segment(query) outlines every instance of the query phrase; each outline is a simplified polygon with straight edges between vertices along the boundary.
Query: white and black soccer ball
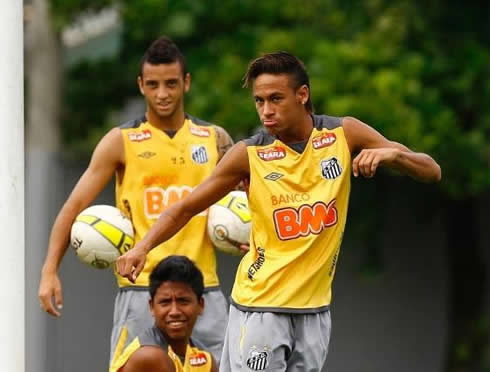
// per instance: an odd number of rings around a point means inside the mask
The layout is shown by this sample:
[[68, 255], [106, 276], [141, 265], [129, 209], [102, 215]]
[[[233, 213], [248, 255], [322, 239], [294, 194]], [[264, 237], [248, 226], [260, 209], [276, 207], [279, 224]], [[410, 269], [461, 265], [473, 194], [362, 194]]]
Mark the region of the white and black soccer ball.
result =
[[81, 261], [95, 268], [104, 269], [112, 265], [120, 255], [126, 252], [133, 247], [134, 241], [134, 232], [132, 224], [129, 218], [124, 215], [119, 209], [108, 205], [94, 205], [82, 211], [77, 217], [71, 229], [71, 235], [70, 240], [71, 246]]
[[233, 191], [209, 208], [207, 225], [208, 233], [213, 244], [217, 249], [226, 253], [234, 255], [241, 255], [242, 253], [238, 247], [242, 244], [248, 244], [250, 235], [251, 223], [251, 217], [248, 205], [248, 201], [246, 193], [242, 191]]

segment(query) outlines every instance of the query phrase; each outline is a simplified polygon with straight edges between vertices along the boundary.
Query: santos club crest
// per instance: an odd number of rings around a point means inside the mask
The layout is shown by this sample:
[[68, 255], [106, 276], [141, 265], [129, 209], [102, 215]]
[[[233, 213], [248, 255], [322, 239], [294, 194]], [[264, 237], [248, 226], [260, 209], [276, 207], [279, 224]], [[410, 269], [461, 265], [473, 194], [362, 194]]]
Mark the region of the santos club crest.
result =
[[321, 170], [322, 176], [326, 179], [334, 179], [340, 176], [342, 172], [342, 168], [337, 158], [333, 157], [326, 160], [321, 161]]
[[250, 350], [248, 357], [246, 361], [247, 366], [250, 370], [257, 371], [261, 371], [266, 369], [269, 363], [270, 354], [270, 350], [266, 345], [263, 349], [259, 349], [254, 345]]
[[206, 149], [206, 147], [202, 145], [193, 145], [191, 149], [191, 157], [194, 162], [198, 164], [204, 164], [208, 162], [208, 155]]

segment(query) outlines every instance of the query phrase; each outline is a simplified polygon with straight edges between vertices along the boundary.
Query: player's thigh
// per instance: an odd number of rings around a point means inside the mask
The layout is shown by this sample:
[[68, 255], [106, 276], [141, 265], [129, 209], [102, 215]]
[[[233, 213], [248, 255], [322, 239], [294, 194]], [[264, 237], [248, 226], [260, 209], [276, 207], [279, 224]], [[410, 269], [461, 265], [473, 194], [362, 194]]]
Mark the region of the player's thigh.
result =
[[203, 344], [207, 350], [211, 352], [217, 361], [219, 363], [221, 356], [228, 318], [228, 304], [220, 289], [213, 291], [207, 292], [203, 295], [204, 299], [204, 311], [198, 318], [193, 331], [192, 338]]
[[254, 312], [242, 312], [231, 305], [229, 323], [227, 332], [226, 351], [224, 352], [223, 359], [227, 358], [227, 363], [229, 370], [233, 372], [240, 371], [264, 371], [283, 372], [287, 370], [287, 361], [291, 353], [294, 341], [292, 338], [293, 330], [289, 315], [285, 314]]
[[288, 362], [287, 372], [320, 372], [325, 364], [328, 352], [331, 330], [331, 325], [330, 310], [316, 314], [311, 314], [293, 315], [292, 320], [294, 324], [296, 342]]
[[224, 339], [224, 335], [228, 319], [228, 304], [220, 289], [213, 291], [207, 292], [203, 294], [204, 302], [204, 311], [198, 318], [193, 332], [193, 336], [207, 333], [216, 334], [216, 337], [222, 341]]
[[111, 357], [118, 345], [126, 346], [130, 342], [141, 332], [147, 328], [151, 327], [154, 323], [153, 318], [149, 309], [149, 293], [145, 290], [121, 290], [117, 293], [114, 309], [114, 316], [113, 327], [111, 337]]

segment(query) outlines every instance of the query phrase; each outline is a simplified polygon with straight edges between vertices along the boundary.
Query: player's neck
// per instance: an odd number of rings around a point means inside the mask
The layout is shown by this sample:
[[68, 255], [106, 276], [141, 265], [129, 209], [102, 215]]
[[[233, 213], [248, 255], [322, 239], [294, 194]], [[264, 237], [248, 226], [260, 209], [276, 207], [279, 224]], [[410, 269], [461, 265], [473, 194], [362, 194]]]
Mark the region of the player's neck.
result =
[[297, 121], [297, 125], [293, 127], [289, 128], [289, 130], [282, 133], [278, 134], [278, 138], [285, 144], [292, 144], [307, 141], [312, 133], [313, 127], [313, 117], [308, 113], [302, 116], [300, 120]]
[[187, 346], [189, 342], [188, 340], [171, 340], [173, 341], [169, 342], [171, 347], [175, 354], [176, 354], [181, 357], [185, 358], [186, 353], [187, 349]]
[[185, 114], [183, 110], [177, 110], [170, 116], [166, 117], [162, 117], [158, 115], [154, 112], [149, 109], [146, 112], [146, 118], [150, 124], [162, 130], [167, 131], [176, 131], [180, 129], [183, 125], [185, 120]]

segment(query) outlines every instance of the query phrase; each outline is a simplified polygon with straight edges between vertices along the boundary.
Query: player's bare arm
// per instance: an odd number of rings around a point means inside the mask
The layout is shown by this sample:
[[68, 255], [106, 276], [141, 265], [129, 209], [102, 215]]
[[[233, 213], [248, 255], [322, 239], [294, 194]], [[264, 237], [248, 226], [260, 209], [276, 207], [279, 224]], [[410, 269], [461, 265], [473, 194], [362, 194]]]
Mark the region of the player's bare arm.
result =
[[[218, 161], [222, 159], [224, 155], [234, 144], [233, 140], [226, 130], [219, 126], [213, 125], [216, 131], [217, 139]], [[247, 180], [241, 180], [239, 184], [235, 188], [235, 190], [246, 191], [248, 186]], [[239, 249], [242, 249], [245, 254], [249, 249], [248, 245], [244, 245]]]
[[101, 140], [95, 149], [88, 167], [81, 177], [59, 213], [52, 228], [49, 241], [48, 250], [42, 270], [39, 291], [39, 298], [43, 309], [52, 315], [59, 316], [63, 301], [61, 283], [57, 274], [58, 268], [69, 244], [71, 226], [77, 215], [91, 203], [108, 183], [116, 170], [122, 170], [124, 163], [124, 154], [123, 143], [119, 128], [114, 128]]
[[231, 137], [227, 132], [226, 130], [219, 126], [213, 125], [214, 129], [215, 128], [217, 139], [218, 160], [221, 160], [226, 152], [232, 147], [234, 143]]
[[215, 358], [212, 356], [211, 355], [212, 359], [212, 363], [211, 372], [218, 372], [219, 369], [218, 368]]
[[118, 273], [129, 280], [134, 281], [144, 267], [146, 255], [150, 250], [174, 236], [193, 216], [204, 210], [219, 200], [232, 190], [243, 179], [247, 178], [250, 172], [247, 151], [245, 142], [239, 142], [228, 151], [210, 176], [204, 181], [188, 196], [164, 211], [146, 235], [129, 251], [118, 258], [116, 265]]
[[416, 180], [427, 183], [440, 181], [441, 177], [441, 171], [440, 167], [433, 158], [424, 153], [414, 152], [402, 144], [388, 140], [373, 128], [357, 119], [352, 117], [345, 117], [343, 120], [343, 127], [350, 150], [352, 154], [358, 153], [353, 160], [352, 165], [352, 170], [355, 177], [359, 175], [369, 178], [374, 176], [378, 166], [386, 166], [408, 175]]
[[122, 370], [124, 372], [139, 372], [143, 371], [148, 372], [175, 372], [175, 368], [173, 362], [165, 351], [158, 347], [152, 346], [144, 346], [135, 351], [124, 366]]

